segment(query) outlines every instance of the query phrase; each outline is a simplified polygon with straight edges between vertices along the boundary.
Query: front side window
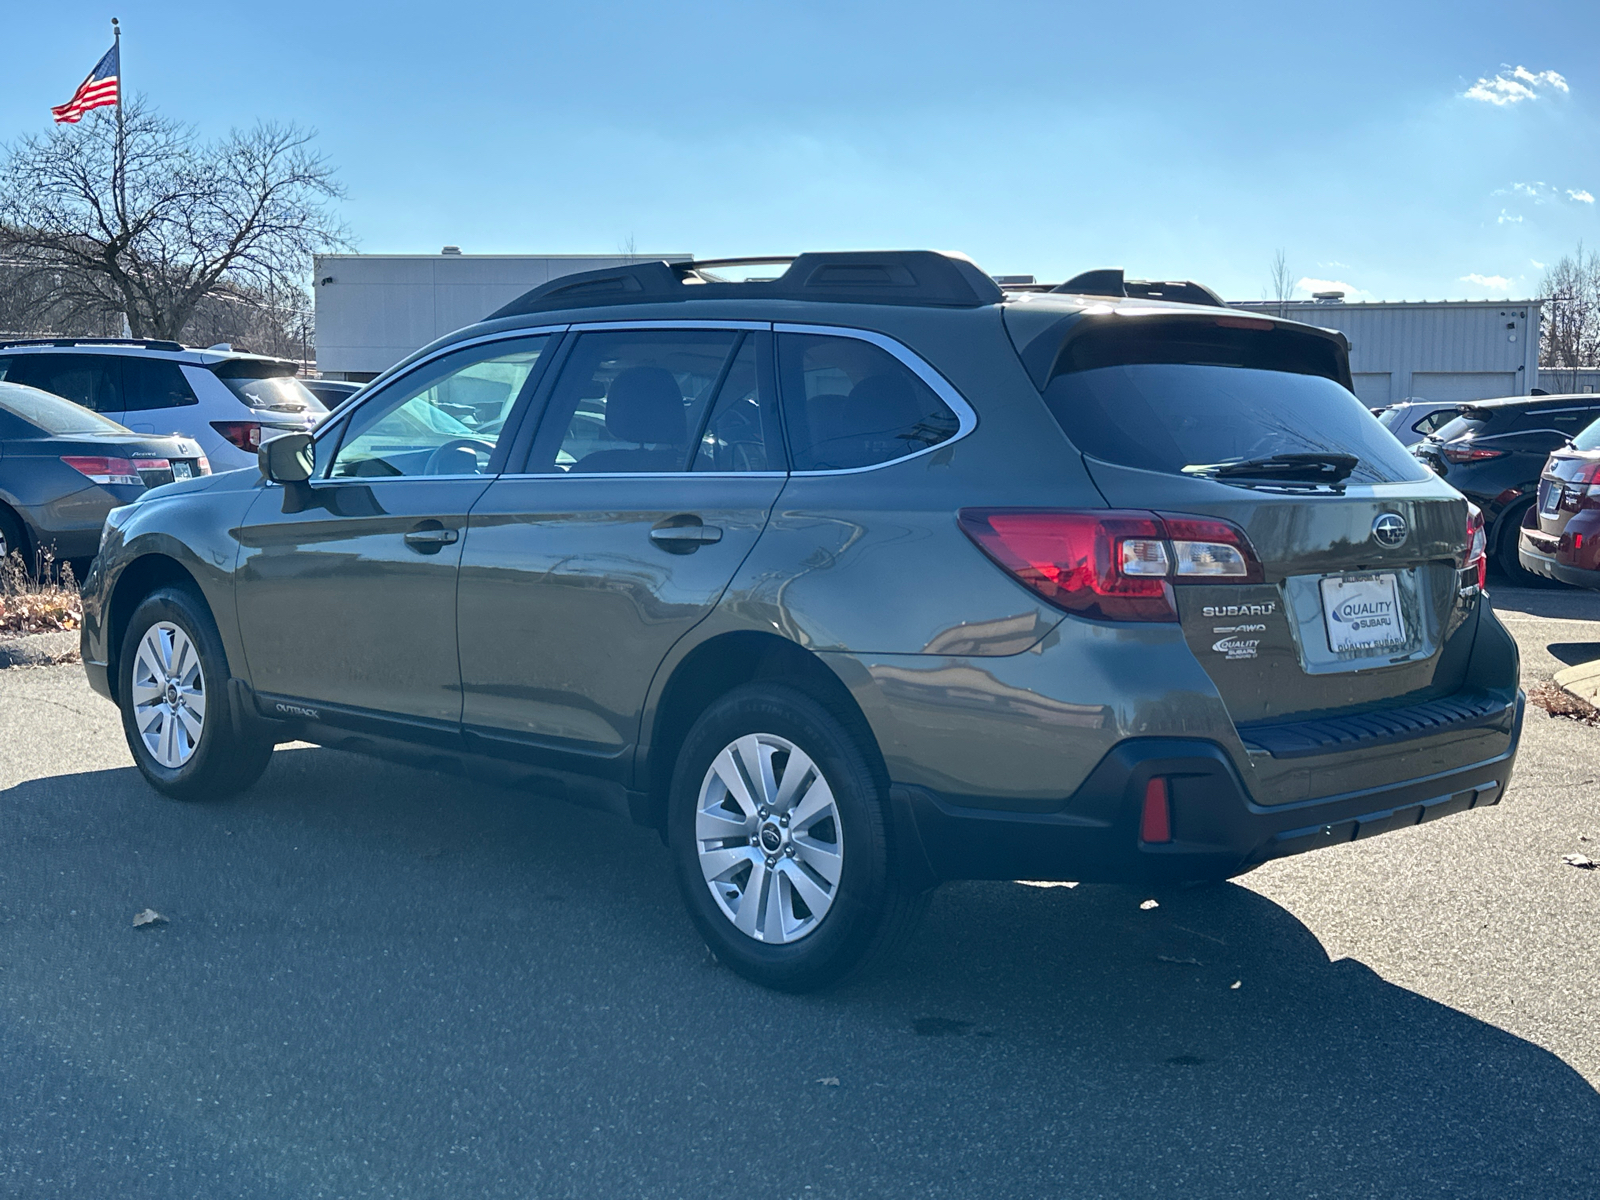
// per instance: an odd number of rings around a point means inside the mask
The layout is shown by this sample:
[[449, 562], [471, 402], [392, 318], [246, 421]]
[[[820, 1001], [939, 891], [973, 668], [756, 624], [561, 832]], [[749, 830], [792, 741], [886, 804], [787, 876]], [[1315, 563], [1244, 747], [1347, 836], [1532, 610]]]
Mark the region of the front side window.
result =
[[123, 410], [121, 358], [106, 354], [38, 353], [15, 356], [5, 379], [38, 388], [100, 413], [119, 413]]
[[878, 346], [858, 338], [805, 334], [780, 334], [778, 340], [780, 386], [793, 466], [795, 470], [832, 470], [864, 467], [900, 458], [946, 441], [959, 431], [959, 419], [944, 401], [901, 361]]
[[352, 414], [329, 472], [329, 478], [379, 478], [399, 476], [458, 475], [485, 473], [516, 403], [528, 389], [549, 337], [539, 336], [473, 346], [435, 359], [384, 387]]
[[739, 330], [682, 330], [642, 329], [589, 332], [579, 336], [560, 373], [526, 469], [535, 474], [653, 473], [686, 471], [705, 427], [708, 407], [744, 378], [754, 385], [754, 367], [740, 368], [740, 347], [750, 336]]

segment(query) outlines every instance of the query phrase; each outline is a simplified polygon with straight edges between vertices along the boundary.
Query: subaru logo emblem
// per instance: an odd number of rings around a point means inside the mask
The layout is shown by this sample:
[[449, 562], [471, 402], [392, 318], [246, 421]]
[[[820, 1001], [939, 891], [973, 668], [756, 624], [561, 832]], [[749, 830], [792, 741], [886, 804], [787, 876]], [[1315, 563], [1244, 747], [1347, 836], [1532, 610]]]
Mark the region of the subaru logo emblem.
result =
[[1407, 521], [1397, 513], [1383, 513], [1375, 519], [1372, 526], [1372, 536], [1381, 545], [1388, 548], [1398, 547], [1405, 541], [1408, 531]]

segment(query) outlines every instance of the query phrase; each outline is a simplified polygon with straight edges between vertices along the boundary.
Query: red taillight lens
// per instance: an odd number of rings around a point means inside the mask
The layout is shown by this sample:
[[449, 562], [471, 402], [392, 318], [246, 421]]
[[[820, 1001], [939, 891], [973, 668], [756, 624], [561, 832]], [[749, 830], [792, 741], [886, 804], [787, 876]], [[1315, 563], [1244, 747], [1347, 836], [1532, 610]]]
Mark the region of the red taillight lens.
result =
[[1440, 446], [1440, 453], [1449, 463], [1462, 464], [1499, 458], [1507, 454], [1505, 450], [1474, 447], [1470, 445], [1447, 445]]
[[61, 461], [97, 484], [143, 485], [135, 463], [129, 459], [98, 456], [62, 456]]
[[229, 442], [240, 449], [253, 454], [259, 450], [262, 440], [262, 426], [260, 422], [242, 421], [213, 421], [211, 426]]
[[133, 464], [137, 472], [152, 471], [171, 471], [170, 459], [134, 459]]
[[1139, 840], [1145, 843], [1167, 843], [1172, 841], [1170, 802], [1167, 780], [1163, 777], [1156, 776], [1147, 781], [1141, 812]]
[[1475, 504], [1468, 502], [1468, 515], [1466, 535], [1466, 549], [1463, 566], [1465, 571], [1474, 572], [1477, 586], [1481, 591], [1486, 585], [1487, 561], [1485, 523], [1482, 511]]
[[195, 461], [195, 470], [198, 475], [209, 475], [212, 473], [208, 458], [202, 455]]
[[1171, 588], [1175, 582], [1260, 582], [1262, 567], [1241, 531], [1224, 521], [1135, 510], [1093, 510], [963, 509], [957, 516], [962, 529], [992, 560], [1053, 605], [1082, 616], [1109, 620], [1170, 622], [1178, 619]]

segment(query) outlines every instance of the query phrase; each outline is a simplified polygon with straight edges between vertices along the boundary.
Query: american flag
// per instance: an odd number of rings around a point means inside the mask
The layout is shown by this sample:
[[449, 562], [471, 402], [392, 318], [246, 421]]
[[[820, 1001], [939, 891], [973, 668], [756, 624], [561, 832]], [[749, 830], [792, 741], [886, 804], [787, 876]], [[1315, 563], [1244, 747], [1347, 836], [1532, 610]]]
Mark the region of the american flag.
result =
[[120, 57], [118, 47], [114, 45], [99, 61], [68, 102], [51, 108], [56, 123], [77, 123], [86, 111], [99, 107], [116, 105], [119, 101], [119, 83]]

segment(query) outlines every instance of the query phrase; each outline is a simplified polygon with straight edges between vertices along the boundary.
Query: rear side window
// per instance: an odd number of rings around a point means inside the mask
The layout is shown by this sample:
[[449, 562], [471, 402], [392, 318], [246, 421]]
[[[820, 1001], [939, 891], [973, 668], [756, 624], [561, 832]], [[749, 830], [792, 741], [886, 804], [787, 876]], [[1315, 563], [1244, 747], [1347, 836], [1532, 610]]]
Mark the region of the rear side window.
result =
[[140, 411], [196, 405], [199, 401], [176, 361], [161, 359], [128, 357], [123, 360], [124, 403], [126, 411]]
[[1516, 428], [1520, 430], [1553, 430], [1573, 438], [1596, 418], [1596, 410], [1588, 408], [1563, 408], [1559, 409], [1540, 409], [1529, 412]]
[[1428, 473], [1346, 388], [1326, 377], [1275, 370], [1180, 363], [1143, 362], [1069, 371], [1049, 381], [1043, 398], [1074, 446], [1091, 457], [1124, 466], [1169, 473], [1198, 473], [1199, 468], [1287, 454], [1353, 455], [1359, 460], [1348, 478], [1357, 484], [1428, 479]]
[[16, 355], [6, 375], [6, 380], [28, 385], [53, 394], [100, 413], [120, 413], [123, 408], [120, 356], [106, 354], [39, 353]]
[[782, 334], [778, 337], [780, 384], [793, 468], [800, 471], [862, 468], [910, 455], [952, 438], [959, 431], [959, 418], [931, 388], [896, 357], [874, 344], [857, 338], [806, 334]]

